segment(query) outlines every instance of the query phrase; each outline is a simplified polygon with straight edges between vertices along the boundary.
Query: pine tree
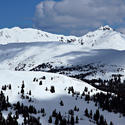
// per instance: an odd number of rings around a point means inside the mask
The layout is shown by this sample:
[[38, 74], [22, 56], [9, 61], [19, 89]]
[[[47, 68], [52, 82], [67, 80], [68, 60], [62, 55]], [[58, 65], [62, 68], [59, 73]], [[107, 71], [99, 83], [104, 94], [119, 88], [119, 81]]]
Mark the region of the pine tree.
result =
[[86, 93], [88, 90], [88, 88], [86, 86], [84, 90]]
[[60, 106], [64, 106], [64, 104], [62, 100], [60, 102]]
[[70, 110], [67, 112], [71, 115], [74, 115], [74, 110], [70, 109], [72, 110]]
[[62, 121], [62, 116], [60, 112], [57, 114], [58, 119], [61, 121]]
[[95, 114], [94, 115], [94, 119], [97, 123], [98, 122], [100, 115], [99, 110], [97, 109]]
[[92, 111], [93, 110], [90, 110], [90, 114], [89, 115], [92, 120], [92, 114], [93, 116]]
[[52, 112], [52, 117], [56, 117], [57, 116], [56, 109]]
[[52, 123], [52, 117], [50, 115], [48, 122], [51, 123]]
[[11, 84], [9, 84], [9, 90], [11, 90]]
[[24, 93], [24, 89], [22, 87], [21, 92], [23, 95]]
[[41, 82], [40, 80], [39, 85], [42, 85], [42, 81]]
[[3, 87], [2, 85], [2, 90], [7, 90], [5, 89], [7, 88], [5, 84]]
[[74, 125], [74, 118], [75, 117], [71, 116], [71, 125]]
[[7, 124], [11, 124], [9, 125], [13, 124], [13, 119], [11, 115], [13, 114], [10, 112], [7, 117]]
[[29, 95], [31, 95], [31, 89], [29, 92]]
[[65, 118], [64, 118], [60, 121], [60, 125], [67, 125], [67, 122]]
[[85, 116], [89, 117], [88, 110], [86, 107], [85, 112]]
[[75, 111], [77, 111], [77, 107], [75, 105], [74, 110]]
[[79, 119], [77, 115], [76, 118], [76, 123], [79, 123]]
[[53, 86], [51, 86], [50, 91], [51, 93], [55, 93], [55, 87]]
[[45, 114], [43, 113], [45, 113], [45, 109], [43, 108], [41, 108], [41, 113]]
[[48, 88], [46, 87], [45, 91], [48, 91]]
[[19, 114], [17, 110], [15, 113], [15, 118], [18, 119], [19, 118]]
[[22, 88], [24, 88], [25, 87], [24, 82], [23, 80], [22, 85], [21, 89]]
[[90, 99], [90, 95], [85, 95], [85, 101], [89, 101]]
[[9, 97], [7, 95], [7, 104], [9, 101]]
[[69, 116], [70, 118], [69, 114], [68, 117], [67, 124], [69, 124], [70, 123]]
[[58, 125], [59, 121], [57, 117], [56, 117], [55, 121], [55, 125]]
[[114, 125], [112, 121], [111, 120], [110, 125]]
[[99, 124], [102, 125], [104, 125], [104, 118], [101, 114]]
[[75, 109], [73, 110], [78, 112], [79, 110], [80, 109], [75, 106], [74, 108]]
[[34, 83], [36, 80], [36, 78], [34, 78], [33, 81]]

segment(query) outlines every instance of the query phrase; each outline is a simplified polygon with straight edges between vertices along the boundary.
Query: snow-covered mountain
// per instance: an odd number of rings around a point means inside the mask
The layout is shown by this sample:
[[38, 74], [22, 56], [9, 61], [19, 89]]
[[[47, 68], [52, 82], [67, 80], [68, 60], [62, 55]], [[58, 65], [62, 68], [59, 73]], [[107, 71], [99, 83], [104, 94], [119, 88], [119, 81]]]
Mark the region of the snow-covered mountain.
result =
[[56, 41], [69, 43], [71, 42], [75, 44], [80, 44], [87, 48], [95, 48], [99, 49], [106, 48], [114, 49], [123, 50], [125, 49], [125, 35], [122, 34], [113, 30], [113, 29], [106, 25], [107, 26], [102, 26], [95, 31], [87, 33], [87, 34], [81, 37], [71, 36], [58, 35], [50, 33], [44, 32], [45, 31], [30, 28], [26, 28], [22, 29], [18, 27], [16, 27], [9, 29], [8, 28], [0, 29], [0, 44], [14, 43], [29, 42], [35, 42]]
[[[124, 74], [125, 68], [125, 54], [124, 46], [124, 35], [119, 33], [115, 31], [111, 28], [107, 26], [103, 27], [101, 27], [95, 31], [91, 32], [86, 35], [82, 37], [76, 38], [79, 39], [84, 39], [85, 42], [81, 41], [69, 42], [62, 42], [53, 40], [57, 37], [48, 37], [49, 40], [47, 42], [45, 39], [42, 41], [32, 41], [33, 39], [31, 35], [31, 37], [26, 35], [19, 38], [25, 40], [31, 38], [32, 40], [26, 41], [23, 42], [23, 40], [19, 42], [15, 40], [14, 42], [10, 41], [6, 45], [4, 41], [3, 43], [5, 44], [0, 44], [0, 70], [14, 70], [21, 71], [19, 70], [34, 71], [52, 71], [52, 73], [55, 69], [57, 73], [64, 73], [68, 75], [68, 76], [75, 75], [82, 73], [84, 74], [89, 72], [93, 72], [95, 73], [90, 75], [92, 76], [88, 76], [86, 77], [90, 79], [94, 78], [109, 79], [114, 73], [118, 74], [119, 73]], [[19, 37], [18, 35], [22, 33], [15, 32], [17, 31], [15, 30], [22, 32], [23, 35], [27, 34], [27, 33], [32, 31], [32, 33], [36, 36], [38, 30], [30, 29], [23, 29], [15, 28], [13, 29], [7, 29], [9, 34], [10, 31], [13, 31], [13, 35], [10, 35], [15, 37], [15, 36]], [[46, 33], [42, 31], [38, 31], [44, 34]], [[118, 40], [120, 41], [116, 41], [115, 36], [114, 38], [115, 35]], [[80, 69], [76, 67], [80, 65]], [[51, 34], [52, 36], [56, 36], [57, 35]], [[110, 46], [110, 45], [112, 42], [112, 46]], [[87, 69], [86, 65], [88, 65]], [[124, 80], [124, 76], [122, 79]], [[118, 44], [119, 42], [119, 45], [115, 45]], [[96, 42], [94, 41], [97, 40]], [[92, 67], [94, 68], [89, 68]]]
[[100, 28], [93, 32], [89, 32], [89, 33], [81, 37], [69, 36], [58, 35], [52, 34], [35, 29], [21, 29], [16, 27], [11, 29], [1, 29], [0, 32], [0, 65], [0, 69], [23, 70], [30, 70], [44, 63], [49, 63], [54, 66], [64, 66], [79, 65], [83, 65], [92, 63], [96, 63], [111, 64], [115, 65], [116, 64], [125, 66], [125, 57], [124, 53], [125, 45], [125, 35], [122, 34], [115, 31], [111, 28], [108, 26], [103, 26], [105, 27], [100, 27]]
[[[30, 125], [30, 123], [38, 125], [51, 125], [55, 124], [65, 125], [69, 124], [74, 125], [93, 125], [97, 124], [102, 125], [107, 123], [111, 125], [110, 121], [113, 121], [114, 125], [124, 125], [125, 120], [124, 116], [125, 110], [124, 106], [125, 102], [124, 96], [125, 86], [124, 87], [125, 81], [125, 35], [117, 32], [108, 26], [104, 26], [81, 37], [58, 35], [45, 32], [40, 30], [28, 28], [24, 29], [17, 27], [10, 29], [5, 28], [0, 30], [0, 90], [3, 90], [0, 94], [0, 124], [10, 121], [8, 124], [13, 124], [24, 123]], [[34, 72], [39, 71], [41, 72]]]
[[18, 27], [13, 27], [15, 28], [10, 28], [10, 29], [8, 28], [0, 29], [0, 44], [14, 43], [29, 42], [38, 42], [43, 41], [41, 42], [46, 41], [59, 41], [66, 42], [71, 40], [74, 41], [78, 38], [74, 36], [70, 36], [58, 35], [46, 32], [43, 32], [45, 31], [30, 28], [26, 28], [22, 29]]
[[93, 32], [90, 32], [80, 38], [82, 40], [85, 47], [100, 49], [114, 49], [121, 50], [125, 50], [125, 35], [115, 31], [111, 28], [108, 26], [103, 26], [105, 27], [100, 27], [100, 28]]

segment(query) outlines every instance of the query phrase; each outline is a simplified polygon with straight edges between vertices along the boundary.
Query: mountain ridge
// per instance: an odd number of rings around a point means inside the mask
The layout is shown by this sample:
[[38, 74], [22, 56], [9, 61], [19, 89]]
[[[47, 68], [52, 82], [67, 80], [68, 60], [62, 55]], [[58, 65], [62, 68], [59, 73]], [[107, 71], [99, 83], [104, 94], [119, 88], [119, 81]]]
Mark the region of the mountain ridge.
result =
[[108, 49], [112, 49], [125, 50], [125, 45], [124, 47], [125, 41], [125, 35], [115, 31], [110, 27], [107, 24], [106, 26], [102, 26], [96, 30], [91, 32], [89, 32], [83, 36], [79, 37], [73, 36], [67, 36], [54, 34], [46, 32], [41, 30], [29, 28], [26, 28], [22, 29], [18, 27], [14, 27], [10, 29], [8, 28], [0, 29], [0, 44], [16, 43], [29, 42], [47, 42], [49, 41], [54, 42], [52, 41], [70, 43], [83, 45], [83, 47], [89, 48], [100, 49], [104, 49], [104, 48]]

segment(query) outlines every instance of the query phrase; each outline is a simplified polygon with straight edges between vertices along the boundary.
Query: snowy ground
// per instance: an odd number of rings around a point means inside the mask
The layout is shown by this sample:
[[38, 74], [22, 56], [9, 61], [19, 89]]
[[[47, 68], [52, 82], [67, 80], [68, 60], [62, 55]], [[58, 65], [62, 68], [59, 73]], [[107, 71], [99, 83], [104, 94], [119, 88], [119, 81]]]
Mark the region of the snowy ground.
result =
[[115, 50], [109, 49], [102, 49], [94, 50], [86, 49], [82, 46], [78, 45], [62, 43], [52, 42], [37, 42], [39, 43], [34, 42], [34, 43], [19, 43], [3, 45], [0, 45], [0, 69], [9, 69], [14, 70], [15, 68], [16, 67], [25, 65], [24, 69], [27, 70], [29, 70], [40, 64], [49, 62], [50, 63], [54, 66], [61, 66], [82, 65], [92, 63], [98, 63], [118, 65], [123, 65], [124, 67], [125, 61], [125, 56], [124, 51]]
[[[95, 107], [94, 103], [90, 101], [89, 105], [84, 99], [85, 98], [81, 99], [79, 96], [76, 101], [76, 97], [73, 97], [67, 93], [67, 90], [63, 90], [67, 87], [73, 86], [75, 90], [76, 91], [80, 91], [78, 92], [82, 93], [85, 87], [88, 87], [88, 91], [91, 91], [92, 88], [93, 92], [90, 94], [93, 94], [101, 91], [97, 90], [96, 92], [96, 89], [84, 82], [64, 76], [56, 74], [40, 72], [19, 72], [11, 71], [3, 70], [5, 71], [0, 71], [0, 88], [1, 86], [7, 84], [5, 85], [11, 84], [12, 86], [12, 90], [7, 90], [5, 91], [6, 97], [8, 94], [10, 103], [14, 103], [18, 101], [22, 102], [25, 105], [33, 105], [38, 109], [42, 108], [44, 107], [46, 112], [46, 116], [44, 117], [39, 116], [41, 115], [39, 114], [36, 115], [41, 117], [41, 118], [41, 120], [44, 125], [48, 125], [48, 119], [54, 109], [58, 109], [56, 110], [59, 111], [63, 114], [67, 116], [68, 115], [64, 113], [68, 111], [68, 110], [72, 109], [76, 106], [75, 105], [80, 108], [79, 112], [75, 112], [75, 115], [78, 115], [82, 120], [79, 121], [79, 125], [84, 125], [88, 124], [90, 125], [94, 125], [94, 123], [90, 122], [89, 122], [88, 118], [84, 116], [84, 111], [87, 107], [90, 111], [92, 109], [94, 113], [97, 108], [98, 107]], [[120, 117], [120, 115], [118, 114], [110, 113], [106, 111], [101, 111], [101, 109], [100, 108], [100, 113], [103, 114], [109, 124], [110, 121], [112, 121], [116, 124], [114, 125], [124, 125], [125, 119], [124, 117]], [[25, 95], [30, 89], [32, 93], [31, 96], [33, 98], [34, 102], [29, 103], [26, 99], [21, 99], [19, 93], [18, 95], [18, 91], [20, 93], [21, 85], [22, 85], [22, 81], [24, 81], [25, 87]], [[45, 92], [46, 86], [49, 90], [52, 85], [56, 86], [55, 87], [55, 93], [51, 93], [50, 91], [46, 91]], [[46, 78], [47, 79], [43, 80], [42, 79], [43, 85], [40, 86], [39, 83], [41, 77], [42, 77], [45, 76]], [[60, 100], [63, 100], [64, 104], [64, 106], [60, 106]], [[38, 82], [33, 82], [34, 77], [38, 78]], [[5, 111], [3, 112], [6, 117], [7, 113], [7, 112]], [[19, 121], [20, 123], [21, 121], [21, 116]]]

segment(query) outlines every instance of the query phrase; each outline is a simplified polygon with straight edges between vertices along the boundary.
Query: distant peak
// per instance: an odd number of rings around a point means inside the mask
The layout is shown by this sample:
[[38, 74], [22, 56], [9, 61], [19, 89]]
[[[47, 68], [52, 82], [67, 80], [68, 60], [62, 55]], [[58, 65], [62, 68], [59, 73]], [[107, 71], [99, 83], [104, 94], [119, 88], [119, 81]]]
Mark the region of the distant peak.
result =
[[16, 30], [20, 30], [22, 28], [18, 27], [14, 27], [11, 29]]
[[104, 25], [106, 26], [102, 26], [98, 29], [101, 30], [114, 30], [108, 25]]

